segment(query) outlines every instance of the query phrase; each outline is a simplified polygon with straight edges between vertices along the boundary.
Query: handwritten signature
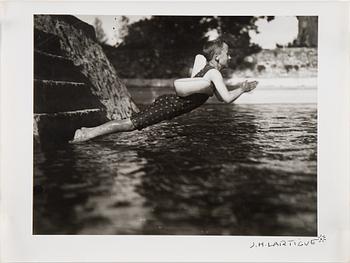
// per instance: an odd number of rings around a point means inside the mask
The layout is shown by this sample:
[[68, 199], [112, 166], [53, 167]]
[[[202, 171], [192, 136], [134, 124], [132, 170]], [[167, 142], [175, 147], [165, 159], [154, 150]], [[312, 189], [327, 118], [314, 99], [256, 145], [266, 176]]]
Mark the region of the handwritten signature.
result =
[[286, 240], [262, 242], [253, 242], [250, 247], [251, 248], [262, 248], [269, 247], [267, 248], [274, 247], [305, 247], [312, 246], [317, 244], [324, 243], [326, 240], [326, 236], [322, 234], [315, 238], [305, 240], [297, 239], [292, 239]]

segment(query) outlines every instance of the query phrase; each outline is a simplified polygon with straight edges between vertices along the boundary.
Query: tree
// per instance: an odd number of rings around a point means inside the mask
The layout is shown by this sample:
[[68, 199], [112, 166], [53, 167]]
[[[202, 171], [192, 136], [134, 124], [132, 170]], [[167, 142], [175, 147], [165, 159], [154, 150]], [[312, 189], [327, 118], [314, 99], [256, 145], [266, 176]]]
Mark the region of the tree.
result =
[[206, 19], [206, 17], [192, 16], [155, 16], [150, 19], [144, 19], [129, 26], [129, 34], [125, 37], [125, 45], [137, 48], [152, 48], [161, 51], [159, 50], [188, 49], [200, 48], [206, 40], [205, 34], [210, 27], [211, 21]]
[[116, 25], [112, 28], [115, 30], [114, 35], [114, 36], [116, 40], [115, 46], [117, 47], [121, 44], [123, 43], [124, 39], [128, 34], [129, 22], [130, 22], [129, 18], [125, 16], [120, 16], [122, 17], [115, 17], [115, 21]]
[[297, 16], [298, 22], [298, 35], [296, 40], [295, 41], [295, 45], [297, 46], [310, 47], [317, 47], [318, 45], [318, 17], [316, 16]]
[[257, 27], [255, 24], [258, 18], [264, 18], [269, 21], [273, 19], [273, 17], [265, 17], [243, 16], [221, 16], [217, 17], [218, 25], [218, 29], [219, 35], [221, 35], [230, 46], [230, 54], [232, 58], [229, 65], [232, 68], [241, 68], [247, 66], [244, 60], [245, 57], [252, 54], [260, 51], [261, 47], [256, 44], [250, 43], [249, 31], [253, 30], [258, 32]]
[[[236, 67], [245, 56], [251, 54], [260, 50], [258, 46], [250, 44], [249, 30], [256, 30], [255, 22], [258, 17], [247, 16], [154, 16], [149, 19], [144, 19], [130, 25], [122, 46], [118, 47], [119, 51], [127, 55], [133, 64], [130, 69], [137, 69], [137, 76], [142, 77], [172, 77], [184, 75], [188, 75], [188, 70], [192, 63], [195, 55], [201, 52], [203, 46], [208, 40], [208, 32], [215, 29], [229, 43], [232, 48], [234, 58], [229, 67]], [[119, 63], [123, 63], [120, 59]]]
[[107, 42], [107, 38], [105, 33], [102, 27], [102, 22], [97, 16], [94, 21], [94, 25], [96, 34], [96, 38], [99, 43], [105, 44]]

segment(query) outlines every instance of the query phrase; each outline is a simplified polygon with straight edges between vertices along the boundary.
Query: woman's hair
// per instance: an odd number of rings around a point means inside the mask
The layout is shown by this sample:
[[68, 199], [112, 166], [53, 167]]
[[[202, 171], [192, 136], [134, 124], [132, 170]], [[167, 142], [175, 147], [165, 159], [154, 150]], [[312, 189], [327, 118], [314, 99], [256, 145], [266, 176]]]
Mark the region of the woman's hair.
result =
[[216, 55], [220, 52], [225, 42], [222, 38], [218, 38], [216, 39], [208, 42], [204, 45], [203, 50], [203, 54], [206, 58], [208, 62], [209, 61]]

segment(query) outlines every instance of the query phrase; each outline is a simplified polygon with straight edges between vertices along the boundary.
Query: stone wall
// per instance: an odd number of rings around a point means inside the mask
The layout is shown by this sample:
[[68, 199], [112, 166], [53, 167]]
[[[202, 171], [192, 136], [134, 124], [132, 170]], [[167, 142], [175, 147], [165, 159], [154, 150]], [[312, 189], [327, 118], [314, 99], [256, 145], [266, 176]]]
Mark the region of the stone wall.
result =
[[90, 81], [93, 94], [97, 95], [107, 110], [108, 119], [119, 119], [127, 117], [136, 107], [130, 99], [130, 95], [125, 87], [124, 83], [120, 81], [114, 68], [106, 56], [102, 48], [96, 41], [93, 27], [72, 16], [62, 15], [36, 15], [34, 18], [34, 24], [36, 29], [52, 34], [58, 37], [60, 42], [60, 47], [64, 52], [66, 56], [72, 60], [75, 66], [80, 68], [81, 73]]
[[93, 27], [72, 16], [62, 15], [34, 15], [34, 137], [36, 141], [63, 141], [72, 139], [75, 130], [83, 126], [88, 127], [95, 126], [112, 119], [122, 119], [130, 116], [132, 112], [139, 110], [132, 100], [130, 94], [126, 88], [124, 82], [118, 77], [114, 68], [104, 53], [102, 47], [97, 43]]
[[246, 69], [232, 72], [232, 77], [255, 77], [268, 78], [275, 77], [273, 78], [290, 77], [317, 77], [318, 58], [317, 49], [315, 48], [277, 48], [273, 50], [263, 50], [260, 52], [251, 56], [250, 66]]

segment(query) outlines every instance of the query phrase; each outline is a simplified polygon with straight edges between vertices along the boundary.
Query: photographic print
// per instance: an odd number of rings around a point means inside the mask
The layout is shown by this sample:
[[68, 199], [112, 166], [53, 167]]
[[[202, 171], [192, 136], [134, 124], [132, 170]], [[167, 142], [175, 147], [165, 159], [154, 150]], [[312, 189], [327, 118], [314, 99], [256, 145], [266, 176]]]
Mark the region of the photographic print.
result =
[[317, 88], [318, 66], [318, 16], [281, 16], [117, 15], [66, 15], [34, 14], [33, 19], [33, 56], [34, 60], [33, 91], [33, 235], [149, 235], [317, 236]]

